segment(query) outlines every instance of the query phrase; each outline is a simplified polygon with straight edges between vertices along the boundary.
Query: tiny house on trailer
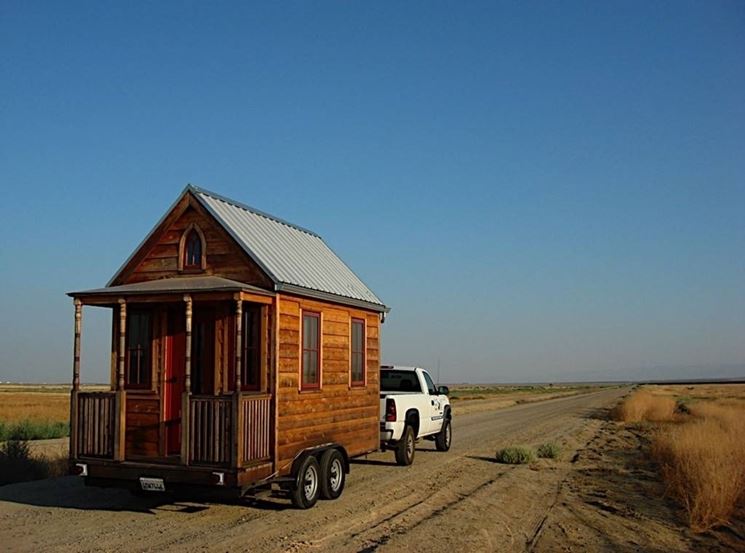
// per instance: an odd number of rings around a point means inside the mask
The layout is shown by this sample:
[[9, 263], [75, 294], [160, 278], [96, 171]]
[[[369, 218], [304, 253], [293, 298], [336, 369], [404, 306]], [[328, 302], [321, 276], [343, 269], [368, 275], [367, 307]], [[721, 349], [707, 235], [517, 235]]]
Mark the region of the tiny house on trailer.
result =
[[[315, 233], [190, 184], [104, 288], [74, 292], [75, 322], [70, 447], [71, 467], [92, 485], [119, 486], [148, 491], [171, 490], [182, 486], [218, 489], [240, 495], [257, 486], [275, 482], [290, 492], [295, 506], [311, 507], [319, 496], [334, 499], [341, 494], [351, 458], [379, 449], [379, 330], [388, 309]], [[105, 392], [80, 391], [80, 349], [83, 306], [112, 308], [111, 389]]]

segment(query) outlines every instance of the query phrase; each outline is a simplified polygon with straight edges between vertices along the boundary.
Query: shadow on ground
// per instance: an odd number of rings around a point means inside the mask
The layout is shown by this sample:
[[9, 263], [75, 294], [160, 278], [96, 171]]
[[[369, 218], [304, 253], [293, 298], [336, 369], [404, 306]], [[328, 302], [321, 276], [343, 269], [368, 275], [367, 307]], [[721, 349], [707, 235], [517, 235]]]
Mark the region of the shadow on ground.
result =
[[264, 493], [260, 496], [249, 496], [239, 499], [220, 498], [178, 495], [171, 493], [156, 494], [144, 497], [135, 495], [124, 489], [91, 487], [85, 486], [82, 478], [75, 476], [64, 477], [13, 484], [0, 487], [0, 502], [6, 502], [34, 506], [118, 512], [128, 512], [153, 515], [159, 512], [173, 512], [185, 514], [193, 514], [206, 510], [214, 503], [238, 505], [265, 510], [279, 511], [293, 507], [283, 495], [274, 493]]

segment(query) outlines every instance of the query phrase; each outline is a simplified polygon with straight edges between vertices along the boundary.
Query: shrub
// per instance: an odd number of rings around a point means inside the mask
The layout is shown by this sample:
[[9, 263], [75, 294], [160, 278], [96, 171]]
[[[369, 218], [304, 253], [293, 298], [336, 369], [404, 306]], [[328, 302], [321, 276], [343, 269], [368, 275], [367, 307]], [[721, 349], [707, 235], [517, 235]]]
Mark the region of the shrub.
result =
[[508, 447], [497, 451], [496, 456], [497, 462], [508, 464], [525, 464], [531, 462], [535, 459], [535, 455], [532, 450], [524, 447]]
[[662, 475], [668, 486], [668, 491], [686, 510], [691, 528], [695, 531], [702, 532], [719, 525], [727, 524], [735, 511], [738, 502], [745, 499], [745, 412], [741, 409], [709, 403], [697, 403], [689, 408], [695, 418], [684, 424], [659, 430], [654, 437], [652, 445], [652, 455], [660, 465]]
[[627, 398], [615, 409], [614, 414], [616, 419], [624, 422], [638, 422], [645, 421], [660, 422], [671, 421], [675, 419], [676, 402], [670, 397], [652, 395], [648, 392], [641, 390], [634, 393]]
[[32, 458], [28, 442], [24, 440], [9, 440], [0, 445], [0, 485], [63, 475], [67, 470], [67, 458], [62, 456], [50, 459], [45, 457]]
[[26, 419], [15, 423], [0, 423], [0, 441], [9, 440], [26, 440], [47, 439], [65, 437], [69, 435], [69, 423], [61, 421], [38, 420]]
[[559, 457], [560, 453], [560, 448], [557, 444], [553, 443], [544, 443], [538, 447], [536, 453], [539, 458], [546, 458], [555, 459]]

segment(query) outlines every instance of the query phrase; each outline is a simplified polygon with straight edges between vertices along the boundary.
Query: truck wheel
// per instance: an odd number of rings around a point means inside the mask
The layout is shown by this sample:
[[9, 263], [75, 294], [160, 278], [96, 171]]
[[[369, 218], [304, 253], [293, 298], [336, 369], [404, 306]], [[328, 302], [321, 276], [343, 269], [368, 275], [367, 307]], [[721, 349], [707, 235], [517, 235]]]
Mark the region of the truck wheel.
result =
[[411, 426], [407, 425], [400, 440], [397, 445], [395, 452], [396, 461], [398, 465], [405, 466], [411, 465], [413, 463], [415, 452], [415, 439], [413, 430]]
[[342, 454], [336, 449], [328, 449], [322, 454], [320, 462], [320, 473], [321, 477], [320, 488], [321, 497], [325, 499], [336, 499], [342, 494], [345, 483], [345, 464]]
[[446, 419], [440, 431], [436, 436], [435, 441], [436, 449], [439, 451], [447, 451], [450, 449], [452, 436], [451, 423], [451, 419]]
[[306, 455], [299, 467], [297, 481], [292, 492], [292, 502], [294, 506], [300, 509], [306, 509], [314, 506], [318, 499], [321, 481], [319, 464], [313, 455]]

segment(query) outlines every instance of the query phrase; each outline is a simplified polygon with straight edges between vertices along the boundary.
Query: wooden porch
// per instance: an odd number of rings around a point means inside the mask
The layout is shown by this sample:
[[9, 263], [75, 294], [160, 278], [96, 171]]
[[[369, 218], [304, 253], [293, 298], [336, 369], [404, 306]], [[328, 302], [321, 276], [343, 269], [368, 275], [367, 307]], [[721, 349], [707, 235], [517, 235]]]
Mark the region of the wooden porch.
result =
[[[149, 459], [149, 461], [190, 465], [201, 465], [228, 468], [240, 468], [271, 459], [270, 413], [271, 395], [239, 394], [208, 396], [192, 396], [184, 393], [188, 423], [183, 428], [183, 445], [181, 455]], [[125, 461], [126, 405], [126, 391], [95, 392], [82, 392], [72, 391], [72, 402], [75, 415], [75, 422], [71, 432], [73, 448], [70, 453], [75, 459], [90, 458]]]
[[[70, 459], [121, 462], [144, 462], [171, 466], [218, 467], [222, 469], [242, 469], [271, 462], [274, 446], [273, 381], [269, 367], [273, 338], [272, 298], [270, 294], [258, 294], [239, 283], [212, 278], [208, 279], [178, 279], [177, 290], [168, 290], [162, 282], [157, 293], [142, 293], [152, 284], [146, 283], [131, 290], [107, 289], [85, 293], [75, 297], [75, 325], [70, 446]], [[83, 305], [95, 305], [113, 308], [111, 392], [81, 392], [80, 387], [80, 348]], [[128, 328], [128, 309], [142, 312], [145, 308], [155, 314], [147, 327], [150, 339], [144, 353], [134, 348]], [[131, 382], [135, 353], [151, 363], [147, 385]], [[193, 314], [197, 306], [208, 307], [220, 315], [208, 321], [214, 326], [193, 336], [194, 325], [203, 324]], [[259, 368], [251, 380], [241, 370], [248, 366], [242, 358], [248, 350], [255, 358]], [[252, 350], [243, 346], [245, 320], [257, 326]], [[193, 289], [183, 294], [184, 280], [189, 282]], [[218, 289], [207, 289], [207, 284], [215, 285], [215, 280], [220, 280]], [[243, 311], [251, 309], [254, 315], [247, 319]], [[242, 290], [228, 289], [233, 283]]]

